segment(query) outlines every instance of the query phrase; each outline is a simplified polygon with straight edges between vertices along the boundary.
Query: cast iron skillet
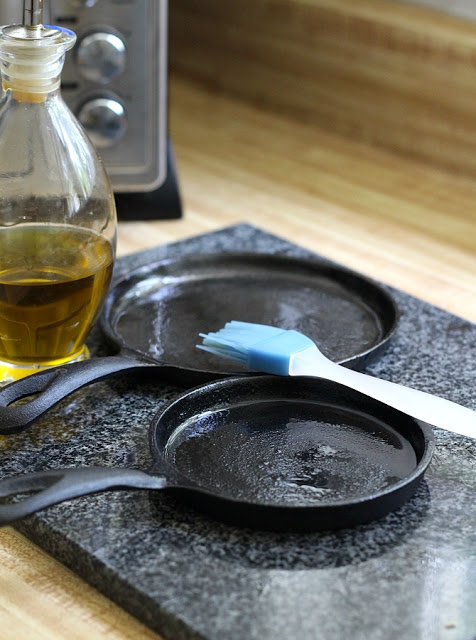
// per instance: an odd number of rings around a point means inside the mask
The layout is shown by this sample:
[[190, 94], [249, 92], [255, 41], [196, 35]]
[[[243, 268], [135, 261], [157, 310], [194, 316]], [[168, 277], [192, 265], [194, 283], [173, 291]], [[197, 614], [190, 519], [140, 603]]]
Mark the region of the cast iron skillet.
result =
[[[24, 430], [60, 400], [85, 385], [124, 372], [147, 368], [186, 388], [226, 376], [247, 373], [240, 365], [215, 358], [195, 348], [199, 332], [215, 331], [232, 319], [279, 326], [300, 331], [315, 340], [325, 355], [334, 361], [354, 367], [360, 366], [384, 347], [393, 334], [398, 320], [397, 306], [387, 291], [359, 274], [315, 260], [305, 260], [262, 254], [221, 254], [217, 255], [198, 255], [155, 263], [139, 269], [117, 283], [107, 296], [101, 319], [101, 326], [108, 340], [118, 350], [118, 355], [98, 358], [45, 370], [0, 389], [0, 434], [10, 434]], [[27, 403], [11, 406], [14, 401], [35, 394], [39, 394]]]
[[321, 379], [266, 376], [239, 377], [212, 382], [184, 393], [159, 412], [151, 422], [149, 434], [153, 463], [148, 473], [130, 469], [98, 467], [47, 471], [13, 477], [0, 482], [0, 498], [30, 491], [39, 492], [20, 502], [0, 505], [0, 524], [6, 524], [64, 500], [108, 489], [129, 487], [165, 490], [214, 517], [236, 525], [283, 531], [317, 530], [350, 526], [376, 519], [401, 506], [415, 491], [431, 459], [434, 444], [429, 426], [398, 411], [336, 383]]

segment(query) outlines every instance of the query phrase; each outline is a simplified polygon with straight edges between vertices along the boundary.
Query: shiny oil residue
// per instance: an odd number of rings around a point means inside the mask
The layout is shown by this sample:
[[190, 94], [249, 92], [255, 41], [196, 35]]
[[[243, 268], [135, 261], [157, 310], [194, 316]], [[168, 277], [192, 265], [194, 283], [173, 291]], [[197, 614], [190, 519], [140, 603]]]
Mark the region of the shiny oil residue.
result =
[[315, 341], [326, 356], [338, 362], [370, 349], [381, 339], [381, 327], [375, 313], [356, 296], [352, 296], [336, 283], [315, 275], [307, 277], [260, 269], [258, 263], [254, 270], [241, 272], [232, 268], [228, 272], [196, 274], [186, 277], [150, 276], [134, 286], [119, 303], [113, 323], [115, 331], [127, 345], [152, 358], [188, 368], [198, 368], [217, 371], [243, 371], [244, 367], [237, 363], [219, 359], [195, 348], [200, 331], [216, 331], [232, 318], [298, 330]]
[[172, 435], [166, 449], [166, 456], [184, 474], [202, 486], [231, 498], [267, 504], [309, 506], [314, 504], [339, 502], [371, 495], [400, 481], [413, 471], [417, 463], [415, 451], [409, 442], [392, 427], [369, 416], [348, 410], [306, 401], [301, 402], [280, 400], [256, 402], [202, 414], [189, 419]]

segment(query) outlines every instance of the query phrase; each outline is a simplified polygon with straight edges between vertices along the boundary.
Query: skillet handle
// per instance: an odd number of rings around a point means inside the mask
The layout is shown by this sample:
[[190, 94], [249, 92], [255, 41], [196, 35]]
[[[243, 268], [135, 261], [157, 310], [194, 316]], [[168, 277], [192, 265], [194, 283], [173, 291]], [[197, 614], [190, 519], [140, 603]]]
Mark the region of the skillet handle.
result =
[[[80, 388], [89, 384], [115, 375], [127, 370], [159, 366], [120, 356], [107, 356], [58, 366], [50, 369], [46, 369], [12, 383], [0, 389], [0, 435], [6, 435], [21, 432], [33, 424], [36, 420], [64, 398]], [[35, 396], [27, 402], [12, 406], [14, 402], [32, 395]]]
[[0, 504], [0, 526], [6, 525], [48, 507], [70, 499], [110, 489], [130, 488], [143, 489], [164, 489], [167, 485], [165, 477], [151, 476], [144, 472], [133, 469], [98, 467], [87, 467], [44, 471], [15, 476], [0, 481], [0, 498], [16, 496], [27, 492], [36, 491], [33, 495], [11, 504]]

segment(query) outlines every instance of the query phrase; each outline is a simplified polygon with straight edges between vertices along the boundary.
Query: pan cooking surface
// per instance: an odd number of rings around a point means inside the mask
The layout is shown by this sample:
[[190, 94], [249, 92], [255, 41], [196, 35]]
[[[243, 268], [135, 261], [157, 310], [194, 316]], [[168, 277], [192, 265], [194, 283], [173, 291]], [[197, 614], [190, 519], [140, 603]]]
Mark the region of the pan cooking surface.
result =
[[[356, 348], [363, 350], [370, 348], [381, 336], [372, 313], [357, 300], [353, 301], [338, 296], [336, 291], [306, 287], [296, 289], [289, 283], [267, 279], [241, 279], [237, 281], [216, 278], [212, 280], [188, 283], [184, 283], [180, 286], [163, 286], [123, 313], [116, 327], [122, 336], [139, 350], [156, 359], [178, 364], [192, 364], [189, 357], [192, 352], [194, 366], [201, 366], [206, 362], [217, 366], [218, 362], [193, 351], [200, 331], [218, 330], [228, 320], [238, 318], [263, 324], [273, 324], [284, 328], [293, 327], [307, 335], [311, 334], [323, 347], [323, 351], [340, 360], [345, 359], [352, 355]], [[224, 370], [230, 367], [229, 363], [222, 362]], [[334, 312], [341, 319], [337, 324]]]
[[240, 365], [215, 358], [195, 348], [199, 332], [217, 331], [228, 321], [234, 319], [295, 329], [315, 340], [325, 355], [336, 362], [345, 362], [376, 348], [391, 334], [396, 323], [396, 310], [387, 294], [357, 275], [324, 268], [321, 264], [271, 256], [244, 256], [201, 256], [170, 264], [155, 265], [118, 289], [113, 304], [109, 304], [107, 319], [110, 334], [116, 342], [152, 359], [186, 368], [241, 372]]
[[183, 474], [201, 486], [226, 497], [268, 505], [306, 506], [356, 500], [376, 493], [401, 481], [413, 472], [418, 462], [414, 447], [396, 429], [382, 421], [360, 412], [305, 400], [298, 401], [276, 400], [233, 405], [231, 408], [204, 412], [185, 421], [170, 437], [165, 452], [167, 459]]

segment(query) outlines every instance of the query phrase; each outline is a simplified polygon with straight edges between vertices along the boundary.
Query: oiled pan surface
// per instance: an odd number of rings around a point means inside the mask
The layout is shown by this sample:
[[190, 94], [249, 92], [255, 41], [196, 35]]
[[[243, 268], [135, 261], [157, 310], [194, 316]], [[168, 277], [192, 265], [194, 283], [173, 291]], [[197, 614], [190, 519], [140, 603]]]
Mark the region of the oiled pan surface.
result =
[[413, 446], [393, 427], [369, 416], [362, 416], [347, 410], [304, 399], [292, 402], [276, 398], [275, 402], [253, 401], [198, 416], [194, 423], [180, 429], [167, 449], [168, 456], [180, 472], [192, 478], [205, 488], [216, 491], [227, 497], [266, 504], [304, 506], [324, 502], [351, 500], [389, 487], [403, 479], [415, 469], [417, 457]]
[[346, 269], [330, 267], [317, 260], [302, 260], [276, 256], [249, 254], [198, 256], [147, 266], [117, 285], [107, 301], [102, 323], [106, 334], [118, 345], [158, 362], [186, 369], [225, 372], [241, 372], [240, 365], [215, 358], [195, 348], [199, 332], [217, 331], [228, 321], [234, 319], [295, 329], [307, 335], [319, 345], [324, 354], [336, 362], [355, 365], [376, 352], [386, 343], [395, 329], [398, 314], [395, 304], [389, 294], [378, 285]]

